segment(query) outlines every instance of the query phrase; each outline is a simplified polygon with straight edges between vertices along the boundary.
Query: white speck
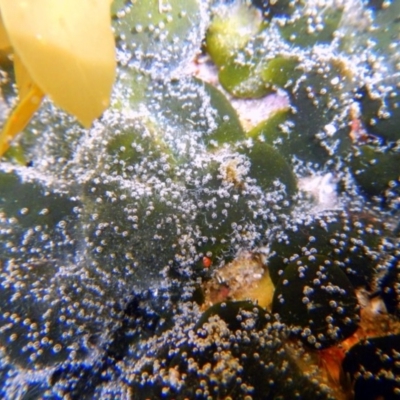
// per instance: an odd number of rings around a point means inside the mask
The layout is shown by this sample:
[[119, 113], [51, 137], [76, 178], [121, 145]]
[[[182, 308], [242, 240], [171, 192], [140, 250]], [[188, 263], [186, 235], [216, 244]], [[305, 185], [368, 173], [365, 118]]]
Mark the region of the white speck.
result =
[[331, 82], [332, 85], [336, 85], [339, 84], [340, 80], [339, 77], [336, 77], [332, 79]]

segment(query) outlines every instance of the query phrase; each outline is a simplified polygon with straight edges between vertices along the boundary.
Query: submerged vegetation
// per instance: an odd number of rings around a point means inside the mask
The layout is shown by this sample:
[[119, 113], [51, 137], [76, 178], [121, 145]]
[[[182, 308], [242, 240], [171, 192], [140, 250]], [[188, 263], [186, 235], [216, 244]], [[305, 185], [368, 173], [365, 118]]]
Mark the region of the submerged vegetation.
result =
[[[50, 95], [0, 160], [0, 397], [16, 399], [360, 399], [400, 399], [400, 223], [400, 105], [400, 2], [355, 0], [291, 1], [114, 0], [110, 11], [118, 66], [109, 108], [85, 130], [69, 112], [89, 126], [94, 114], [86, 121]], [[24, 97], [17, 75], [18, 97], [12, 63], [4, 53], [1, 59], [1, 116], [4, 126], [7, 116]], [[73, 49], [91, 33], [83, 30], [73, 36]], [[0, 0], [0, 8], [6, 29], [11, 30], [7, 14]], [[62, 79], [62, 71], [53, 71], [56, 80]], [[23, 52], [11, 41], [16, 55]]]
[[19, 101], [0, 134], [0, 157], [8, 149], [10, 141], [25, 128], [33, 114], [38, 109], [45, 94], [49, 94], [53, 102], [73, 115], [88, 129], [95, 118], [99, 117], [108, 106], [115, 75], [114, 37], [110, 25], [110, 8], [111, 0], [96, 0], [86, 4], [76, 0], [66, 2], [40, 0], [32, 1], [0, 2], [0, 50], [13, 61], [15, 78], [18, 89]]

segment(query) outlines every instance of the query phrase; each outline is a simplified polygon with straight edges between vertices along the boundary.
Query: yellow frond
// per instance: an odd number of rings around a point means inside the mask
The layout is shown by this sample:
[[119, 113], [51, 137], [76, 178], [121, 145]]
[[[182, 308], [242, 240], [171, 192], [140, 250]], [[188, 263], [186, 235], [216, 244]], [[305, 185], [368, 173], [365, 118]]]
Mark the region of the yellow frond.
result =
[[7, 33], [5, 29], [1, 15], [0, 13], [0, 50], [5, 50], [11, 47]]
[[85, 127], [89, 127], [95, 118], [99, 117], [108, 105], [114, 79], [116, 67], [114, 37], [111, 29], [110, 12], [110, 0], [14, 0], [16, 1], [0, 0], [0, 8], [6, 30], [14, 51], [21, 59], [33, 80], [44, 93], [49, 95], [56, 104], [76, 117]]
[[0, 157], [6, 152], [9, 147], [11, 141], [17, 134], [23, 130], [39, 107], [43, 98], [44, 94], [40, 88], [36, 84], [32, 84], [31, 88], [23, 98], [21, 98], [18, 104], [9, 117], [0, 135]]

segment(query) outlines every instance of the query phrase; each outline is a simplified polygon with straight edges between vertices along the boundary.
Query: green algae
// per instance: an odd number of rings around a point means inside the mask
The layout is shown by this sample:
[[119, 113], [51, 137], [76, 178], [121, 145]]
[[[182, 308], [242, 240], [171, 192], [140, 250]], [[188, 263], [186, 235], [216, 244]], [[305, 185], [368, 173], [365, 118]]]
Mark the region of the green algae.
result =
[[[393, 318], [398, 318], [398, 186], [398, 76], [396, 68], [397, 2], [375, 8], [359, 3], [344, 6], [335, 1], [311, 2], [241, 3], [235, 11], [245, 9], [258, 18], [246, 18], [247, 34], [237, 35], [237, 22], [222, 18], [220, 2], [117, 1], [113, 3], [113, 24], [117, 40], [118, 75], [112, 106], [90, 131], [79, 128], [73, 120], [47, 102], [17, 144], [25, 159], [11, 155], [0, 163], [0, 296], [2, 303], [0, 343], [0, 394], [9, 398], [21, 392], [34, 398], [195, 398], [337, 398], [344, 390], [338, 383], [327, 385], [316, 367], [307, 373], [299, 360], [311, 348], [337, 346], [357, 329], [359, 323], [357, 295], [382, 299]], [[269, 273], [275, 287], [273, 315], [250, 301], [232, 302], [227, 294], [225, 303], [207, 307], [203, 287], [243, 251], [253, 255]], [[246, 117], [239, 105], [248, 104], [243, 98], [257, 99], [259, 105], [247, 106], [248, 114], [262, 113], [261, 121], [251, 128], [241, 126]], [[260, 110], [272, 95], [284, 102], [265, 115]], [[322, 286], [315, 286], [321, 264], [327, 269]], [[307, 302], [301, 302], [308, 286], [318, 293]], [[303, 342], [296, 353], [290, 348], [293, 337]], [[210, 80], [201, 75], [208, 66], [212, 72]], [[6, 86], [6, 101], [12, 101], [12, 90]], [[310, 264], [303, 279], [298, 268]], [[327, 192], [331, 197], [329, 203], [322, 198]], [[359, 24], [365, 17], [371, 26]]]

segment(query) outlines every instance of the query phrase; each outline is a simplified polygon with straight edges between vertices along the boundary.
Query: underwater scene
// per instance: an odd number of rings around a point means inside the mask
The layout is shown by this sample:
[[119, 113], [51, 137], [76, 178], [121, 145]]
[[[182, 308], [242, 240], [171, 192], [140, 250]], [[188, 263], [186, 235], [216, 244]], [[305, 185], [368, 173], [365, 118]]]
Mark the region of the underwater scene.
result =
[[91, 0], [34, 0], [16, 1], [0, 0], [0, 333], [0, 398], [13, 400], [60, 399], [278, 400], [293, 399], [367, 400], [400, 399], [400, 0]]

